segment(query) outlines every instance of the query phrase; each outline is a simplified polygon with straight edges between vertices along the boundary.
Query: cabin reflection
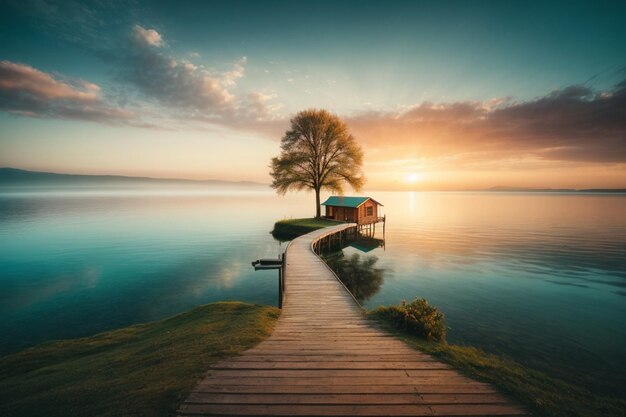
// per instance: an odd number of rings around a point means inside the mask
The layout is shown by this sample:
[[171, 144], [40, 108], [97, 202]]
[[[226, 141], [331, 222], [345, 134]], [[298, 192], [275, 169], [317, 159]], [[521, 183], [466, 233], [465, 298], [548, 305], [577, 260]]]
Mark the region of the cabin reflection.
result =
[[364, 253], [367, 253], [375, 249], [380, 248], [385, 249], [385, 240], [383, 239], [376, 238], [372, 236], [361, 235], [354, 240], [355, 241], [350, 242], [348, 246], [352, 247]]
[[365, 253], [371, 252], [373, 250], [379, 248], [385, 249], [385, 235], [383, 234], [382, 239], [376, 237], [375, 231], [366, 229], [361, 230], [356, 226], [337, 233], [327, 236], [317, 241], [313, 248], [316, 253], [321, 256], [340, 251], [347, 247], [351, 247]]

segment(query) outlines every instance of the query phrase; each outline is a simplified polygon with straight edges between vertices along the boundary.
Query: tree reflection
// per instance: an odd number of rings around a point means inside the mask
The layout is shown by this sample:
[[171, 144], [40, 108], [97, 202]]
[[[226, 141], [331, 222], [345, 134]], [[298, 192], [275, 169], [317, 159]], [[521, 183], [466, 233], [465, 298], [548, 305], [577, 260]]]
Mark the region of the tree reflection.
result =
[[379, 259], [375, 256], [368, 256], [361, 260], [360, 254], [353, 254], [348, 257], [344, 255], [343, 251], [338, 251], [324, 256], [324, 260], [329, 266], [333, 270], [359, 303], [369, 300], [372, 296], [379, 292], [380, 288], [384, 281], [384, 269], [374, 267]]

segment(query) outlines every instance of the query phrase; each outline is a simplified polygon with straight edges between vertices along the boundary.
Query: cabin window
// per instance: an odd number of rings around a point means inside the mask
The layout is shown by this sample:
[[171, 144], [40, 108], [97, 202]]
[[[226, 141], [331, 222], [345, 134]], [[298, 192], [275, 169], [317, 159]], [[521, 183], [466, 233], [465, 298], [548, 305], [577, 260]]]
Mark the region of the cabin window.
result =
[[372, 206], [368, 206], [367, 208], [366, 206], [366, 215], [368, 216], [372, 216], [373, 214], [373, 208]]
[[333, 218], [333, 208], [332, 206], [328, 206], [327, 211], [328, 218], [329, 217]]

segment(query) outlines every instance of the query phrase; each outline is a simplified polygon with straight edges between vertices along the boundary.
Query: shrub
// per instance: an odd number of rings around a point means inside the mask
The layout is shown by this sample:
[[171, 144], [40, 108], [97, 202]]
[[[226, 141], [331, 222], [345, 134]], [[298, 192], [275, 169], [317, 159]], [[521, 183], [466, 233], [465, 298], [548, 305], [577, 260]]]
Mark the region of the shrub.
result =
[[445, 341], [446, 328], [444, 314], [435, 307], [428, 304], [426, 299], [415, 298], [412, 302], [402, 301], [400, 305], [394, 305], [386, 307], [382, 306], [371, 312], [373, 316], [383, 319], [395, 327], [425, 339], [433, 341]]

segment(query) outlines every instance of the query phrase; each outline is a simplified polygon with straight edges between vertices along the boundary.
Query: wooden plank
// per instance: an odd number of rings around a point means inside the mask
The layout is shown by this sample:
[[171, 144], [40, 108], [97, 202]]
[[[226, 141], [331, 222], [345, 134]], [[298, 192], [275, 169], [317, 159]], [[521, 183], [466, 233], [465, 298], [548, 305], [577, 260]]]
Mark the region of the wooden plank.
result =
[[426, 377], [408, 377], [401, 379], [393, 377], [376, 377], [348, 376], [326, 377], [313, 378], [291, 377], [246, 377], [244, 373], [238, 377], [213, 377], [209, 376], [203, 380], [200, 384], [208, 383], [213, 384], [217, 383], [239, 385], [322, 385], [326, 384], [333, 385], [369, 385], [373, 384], [382, 385], [403, 385], [407, 384], [412, 385], [427, 384], [431, 385], [440, 384], [448, 384], [473, 383], [471, 379], [459, 375], [455, 376], [437, 377], [438, 376]]
[[492, 393], [482, 394], [425, 394], [409, 393], [399, 394], [395, 393], [387, 394], [382, 393], [368, 394], [287, 394], [265, 393], [261, 394], [231, 393], [196, 393], [191, 394], [187, 400], [188, 403], [233, 404], [362, 404], [377, 404], [383, 405], [396, 404], [502, 404], [508, 401], [499, 394]]
[[245, 377], [252, 377], [273, 378], [282, 377], [313, 378], [354, 377], [385, 378], [393, 378], [404, 379], [414, 377], [438, 377], [447, 376], [454, 377], [458, 375], [457, 371], [448, 369], [426, 369], [416, 370], [394, 369], [274, 369], [270, 368], [260, 369], [217, 369], [213, 368], [207, 372], [208, 376], [223, 378], [246, 376]]
[[[354, 347], [344, 346], [313, 347], [309, 346], [310, 347], [285, 346], [280, 348], [275, 346], [262, 346], [260, 345], [250, 352], [268, 354], [279, 353], [281, 352], [285, 354], [322, 354], [326, 355], [337, 354], [341, 354], [345, 355], [350, 353], [365, 355], [373, 355], [380, 354], [384, 349], [365, 346]], [[412, 352], [408, 349], [398, 349], [394, 350], [394, 354], [402, 354], [407, 355]]]
[[369, 333], [346, 330], [343, 336], [341, 331], [327, 332], [306, 332], [296, 333], [294, 332], [277, 334], [274, 340], [295, 341], [302, 340], [307, 341], [317, 338], [318, 342], [322, 338], [326, 339], [361, 340], [374, 340], [395, 342], [397, 340], [392, 337], [383, 337], [374, 335]]
[[311, 360], [298, 362], [292, 361], [255, 361], [238, 361], [234, 360], [216, 364], [211, 367], [212, 370], [223, 369], [255, 370], [260, 369], [266, 369], [303, 370], [307, 369], [328, 370], [365, 370], [384, 370], [388, 369], [411, 370], [437, 370], [452, 369], [448, 366], [435, 361], [419, 362], [409, 362], [363, 361], [359, 362], [337, 361], [332, 362], [324, 361], [317, 361]]
[[371, 333], [355, 331], [347, 329], [343, 333], [341, 330], [330, 332], [315, 331], [307, 332], [298, 332], [300, 333], [293, 332], [276, 334], [276, 340], [311, 340], [317, 337], [322, 337], [330, 339], [357, 340], [364, 339], [371, 340], [369, 339], [384, 341], [397, 342], [397, 339], [392, 337], [378, 336]]
[[445, 405], [441, 404], [431, 406], [435, 416], [527, 416], [529, 415], [527, 411], [521, 407], [509, 404], [451, 404]]
[[[321, 321], [316, 314], [315, 316], [309, 316], [298, 319], [291, 319], [277, 322], [276, 330], [280, 332], [289, 333], [327, 333], [338, 333], [344, 331], [349, 331], [354, 333], [363, 332], [369, 334], [377, 333], [381, 334], [380, 330], [371, 327], [369, 321], [355, 320], [342, 316], [340, 325], [337, 320], [329, 321]], [[307, 323], [306, 327], [301, 326], [302, 323]]]
[[305, 347], [319, 349], [335, 346], [339, 346], [347, 348], [360, 348], [364, 347], [377, 348], [382, 350], [392, 348], [410, 351], [411, 349], [407, 346], [393, 340], [368, 340], [366, 339], [362, 341], [356, 340], [334, 340], [330, 339], [326, 342], [321, 340], [316, 340], [306, 339], [308, 340], [275, 341], [264, 341], [256, 347], [273, 348], [278, 348], [287, 347], [296, 348]]
[[444, 385], [440, 384], [428, 385], [430, 384], [410, 385], [360, 385], [356, 386], [348, 385], [276, 385], [261, 386], [249, 385], [225, 385], [216, 380], [213, 384], [204, 382], [195, 388], [193, 392], [222, 393], [257, 393], [261, 394], [274, 393], [278, 393], [285, 394], [289, 393], [312, 394], [372, 394], [401, 393], [438, 394], [456, 394], [497, 393], [492, 386], [482, 383], [467, 384], [463, 383], [459, 384], [450, 384]]
[[401, 345], [394, 346], [393, 340], [363, 339], [348, 339], [344, 340], [330, 339], [323, 341], [311, 339], [295, 340], [281, 340], [268, 342], [264, 342], [261, 346], [268, 348], [280, 348], [285, 347], [300, 348], [302, 347], [319, 349], [332, 347], [353, 348], [364, 347], [377, 348], [381, 349], [394, 347], [403, 348]]
[[232, 363], [249, 362], [296, 362], [300, 361], [325, 362], [339, 362], [348, 364], [362, 362], [392, 362], [396, 361], [404, 363], [406, 362], [433, 363], [442, 364], [429, 356], [421, 355], [411, 356], [413, 355], [397, 354], [390, 353], [386, 355], [382, 354], [366, 355], [334, 355], [312, 354], [298, 355], [294, 354], [290, 355], [284, 355], [277, 353], [270, 355], [260, 355], [249, 353], [244, 355], [233, 358], [228, 361]]
[[253, 405], [241, 404], [234, 405], [226, 404], [193, 404], [182, 404], [179, 415], [225, 415], [248, 416], [342, 416], [346, 415], [355, 416], [434, 416], [433, 412], [428, 405], [408, 405], [386, 406], [376, 405], [372, 406], [364, 405], [269, 405], [257, 404]]
[[457, 405], [424, 405], [420, 404], [410, 405], [305, 405], [293, 404], [289, 405], [239, 404], [192, 404], [183, 405], [179, 413], [183, 415], [194, 415], [209, 413], [215, 415], [264, 416], [343, 416], [347, 415], [354, 416], [418, 416], [449, 415], [488, 416], [516, 416], [525, 415], [524, 411], [514, 406], [497, 404], [487, 405], [475, 405], [471, 404]]

